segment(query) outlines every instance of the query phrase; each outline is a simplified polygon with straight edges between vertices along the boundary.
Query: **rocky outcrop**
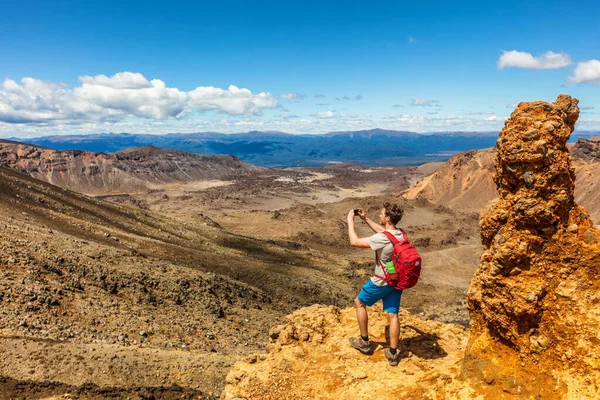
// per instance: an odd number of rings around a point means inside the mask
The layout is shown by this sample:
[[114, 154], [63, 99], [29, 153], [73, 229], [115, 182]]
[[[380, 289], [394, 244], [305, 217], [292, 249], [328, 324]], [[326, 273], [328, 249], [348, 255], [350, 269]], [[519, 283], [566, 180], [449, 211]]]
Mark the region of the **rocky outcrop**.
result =
[[198, 180], [228, 179], [241, 174], [261, 170], [230, 155], [204, 155], [157, 148], [152, 146], [130, 149], [111, 154], [92, 152], [54, 150], [16, 142], [0, 141], [0, 165], [6, 165], [42, 181], [90, 195], [117, 193], [127, 193], [152, 188], [157, 185]]
[[375, 350], [373, 356], [365, 356], [348, 346], [348, 337], [358, 333], [354, 308], [342, 309], [332, 306], [315, 305], [297, 311], [287, 317], [284, 324], [271, 329], [267, 354], [257, 354], [237, 363], [227, 376], [227, 385], [220, 399], [226, 400], [241, 399], [379, 399], [465, 398], [474, 392], [456, 379], [467, 338], [466, 330], [460, 326], [422, 320], [403, 310], [401, 316], [403, 322], [401, 348], [403, 358], [397, 367], [390, 367], [383, 354], [383, 346], [387, 346], [384, 333], [388, 318], [378, 306], [369, 309], [371, 335]]
[[468, 306], [471, 317], [470, 339], [463, 369], [463, 377], [483, 380], [546, 398], [599, 398], [600, 375], [600, 232], [595, 228], [586, 210], [576, 204], [574, 198], [575, 174], [566, 144], [579, 114], [578, 100], [562, 94], [554, 103], [538, 102], [520, 103], [500, 132], [494, 180], [498, 186], [499, 199], [481, 216], [480, 229], [484, 249], [468, 295]]

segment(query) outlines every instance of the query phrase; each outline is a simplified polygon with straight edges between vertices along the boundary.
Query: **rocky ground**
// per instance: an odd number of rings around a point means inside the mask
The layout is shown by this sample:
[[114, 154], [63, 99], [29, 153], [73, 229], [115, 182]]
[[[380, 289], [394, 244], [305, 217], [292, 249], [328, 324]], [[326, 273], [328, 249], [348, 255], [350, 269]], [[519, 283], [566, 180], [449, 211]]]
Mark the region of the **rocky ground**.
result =
[[286, 318], [286, 323], [271, 329], [268, 353], [253, 355], [236, 364], [227, 377], [227, 385], [222, 395], [222, 400], [237, 399], [377, 399], [469, 398], [474, 389], [458, 381], [462, 357], [468, 340], [468, 334], [462, 326], [423, 320], [405, 311], [401, 312], [402, 327], [401, 336], [402, 359], [397, 367], [389, 366], [383, 354], [383, 348], [389, 345], [386, 336], [387, 317], [378, 306], [369, 308], [372, 355], [364, 355], [348, 346], [348, 337], [357, 335], [356, 316], [353, 308], [340, 309], [332, 306], [315, 305], [297, 311]]
[[[383, 200], [401, 201], [407, 211], [403, 226], [422, 251], [428, 267], [418, 289], [406, 294], [402, 302], [407, 309], [426, 318], [466, 325], [465, 295], [479, 252], [475, 214], [461, 215], [419, 200], [407, 202], [396, 195], [423, 175], [412, 167], [366, 169], [359, 166], [335, 166], [322, 169], [268, 170], [226, 181], [216, 179], [165, 184], [158, 188], [95, 199], [73, 193], [0, 168], [0, 256], [0, 346], [2, 350], [0, 390], [10, 398], [42, 398], [50, 396], [140, 398], [207, 398], [218, 396], [224, 386], [226, 374], [235, 361], [263, 349], [268, 340], [268, 328], [282, 322], [284, 315], [314, 303], [348, 306], [372, 271], [372, 252], [349, 249], [344, 220], [348, 210], [361, 205], [375, 219]], [[364, 225], [359, 227], [362, 236], [371, 233]]]
[[[328, 256], [301, 250], [286, 241], [264, 241], [229, 233], [202, 216], [179, 221], [138, 209], [112, 205], [48, 185], [0, 167], [0, 277], [0, 339], [3, 355], [0, 366], [4, 380], [1, 393], [15, 393], [47, 383], [56, 393], [73, 388], [93, 395], [99, 389], [125, 393], [131, 388], [148, 389], [177, 386], [173, 393], [185, 392], [209, 397], [220, 393], [227, 370], [242, 355], [263, 347], [267, 336], [264, 327], [276, 324], [282, 316], [300, 306], [331, 300], [331, 292], [345, 293], [349, 280], [342, 280], [326, 271]], [[350, 293], [338, 297], [350, 301]]]

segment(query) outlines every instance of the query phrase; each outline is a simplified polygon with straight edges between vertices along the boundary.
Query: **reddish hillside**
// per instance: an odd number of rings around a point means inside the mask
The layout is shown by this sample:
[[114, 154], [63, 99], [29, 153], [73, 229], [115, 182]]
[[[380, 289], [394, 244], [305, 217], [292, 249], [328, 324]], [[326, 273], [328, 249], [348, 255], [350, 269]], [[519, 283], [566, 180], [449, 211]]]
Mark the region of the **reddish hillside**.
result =
[[173, 150], [160, 149], [152, 146], [124, 150], [113, 154], [77, 151], [59, 151], [16, 142], [0, 141], [0, 164], [6, 165], [40, 180], [83, 193], [92, 195], [146, 190], [154, 185], [183, 181], [225, 179], [241, 174], [260, 170], [258, 168], [243, 162], [235, 157], [227, 155], [202, 155]]
[[[497, 197], [496, 187], [493, 181], [494, 165], [496, 158], [496, 149], [473, 150], [455, 155], [446, 163], [435, 172], [404, 192], [403, 196], [409, 199], [423, 198], [435, 204], [442, 205], [458, 211], [471, 212], [478, 212], [491, 200]], [[600, 167], [600, 139], [590, 140], [580, 139], [570, 149], [577, 178], [577, 184], [575, 194], [576, 201], [588, 209], [594, 221], [600, 221], [600, 177], [593, 172]]]

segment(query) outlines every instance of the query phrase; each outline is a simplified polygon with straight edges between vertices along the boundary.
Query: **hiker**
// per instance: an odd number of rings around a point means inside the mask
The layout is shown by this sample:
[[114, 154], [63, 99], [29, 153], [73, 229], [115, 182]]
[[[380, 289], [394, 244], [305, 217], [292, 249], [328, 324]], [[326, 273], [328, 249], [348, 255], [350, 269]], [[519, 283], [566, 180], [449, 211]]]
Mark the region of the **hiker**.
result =
[[[389, 316], [389, 337], [390, 347], [385, 349], [384, 353], [390, 365], [395, 366], [399, 363], [400, 355], [398, 348], [400, 329], [398, 315], [402, 291], [390, 286], [384, 278], [382, 263], [391, 259], [394, 247], [391, 241], [383, 232], [388, 231], [401, 242], [404, 238], [404, 232], [396, 227], [403, 215], [404, 211], [400, 206], [386, 202], [380, 212], [380, 223], [378, 224], [368, 218], [363, 209], [350, 210], [347, 217], [348, 223], [348, 232], [350, 244], [354, 247], [363, 248], [370, 248], [376, 252], [376, 262], [374, 274], [363, 287], [355, 300], [357, 318], [360, 331], [360, 337], [351, 337], [349, 341], [351, 346], [364, 354], [372, 354], [372, 349], [369, 341], [368, 326], [368, 316], [366, 306], [371, 306], [381, 299], [383, 303], [383, 309]], [[359, 238], [355, 230], [354, 222], [356, 214], [376, 233], [369, 237]]]

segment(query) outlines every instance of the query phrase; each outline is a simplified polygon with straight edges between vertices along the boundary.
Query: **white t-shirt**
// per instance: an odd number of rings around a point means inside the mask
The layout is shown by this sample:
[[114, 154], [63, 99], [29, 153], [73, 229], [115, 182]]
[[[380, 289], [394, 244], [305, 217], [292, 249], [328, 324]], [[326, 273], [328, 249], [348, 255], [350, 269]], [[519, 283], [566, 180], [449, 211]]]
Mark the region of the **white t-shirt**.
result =
[[[375, 276], [376, 275], [383, 276], [382, 264], [390, 260], [393, 252], [393, 244], [384, 233], [376, 233], [367, 239], [371, 249], [375, 251], [380, 262], [375, 264], [374, 275], [374, 276], [370, 278], [373, 284], [377, 286], [383, 286], [387, 285], [386, 281]], [[397, 229], [398, 230], [388, 230], [401, 242], [404, 238], [401, 230]]]

